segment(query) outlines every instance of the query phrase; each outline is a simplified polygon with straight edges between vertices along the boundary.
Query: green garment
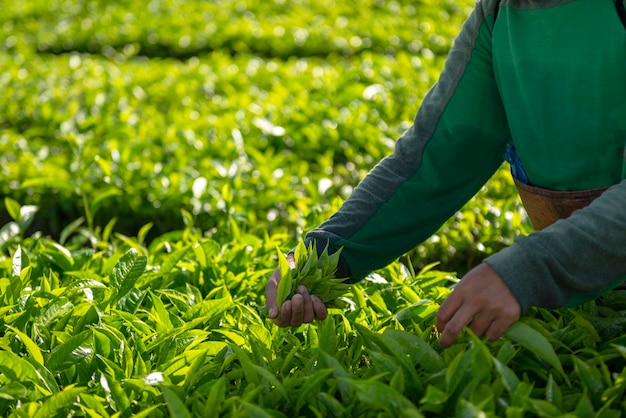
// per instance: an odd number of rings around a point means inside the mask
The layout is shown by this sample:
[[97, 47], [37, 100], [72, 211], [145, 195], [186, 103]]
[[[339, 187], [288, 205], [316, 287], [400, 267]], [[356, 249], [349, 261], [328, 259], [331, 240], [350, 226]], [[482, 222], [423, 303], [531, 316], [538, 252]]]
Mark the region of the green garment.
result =
[[531, 184], [557, 190], [578, 190], [614, 185], [590, 206], [540, 232], [516, 240], [515, 244], [485, 260], [502, 276], [525, 312], [530, 306], [561, 307], [581, 300], [580, 295], [594, 295], [620, 281], [626, 274], [626, 180], [626, 80], [626, 31], [619, 18], [612, 0], [503, 0], [494, 24], [495, 0], [478, 2], [455, 42], [439, 80], [426, 96], [411, 127], [398, 141], [394, 153], [383, 160], [365, 177], [339, 211], [323, 224], [307, 234], [306, 240], [328, 241], [333, 248], [343, 247], [339, 275], [358, 281], [377, 268], [381, 268], [429, 237], [483, 186], [501, 164], [507, 143], [514, 142]]

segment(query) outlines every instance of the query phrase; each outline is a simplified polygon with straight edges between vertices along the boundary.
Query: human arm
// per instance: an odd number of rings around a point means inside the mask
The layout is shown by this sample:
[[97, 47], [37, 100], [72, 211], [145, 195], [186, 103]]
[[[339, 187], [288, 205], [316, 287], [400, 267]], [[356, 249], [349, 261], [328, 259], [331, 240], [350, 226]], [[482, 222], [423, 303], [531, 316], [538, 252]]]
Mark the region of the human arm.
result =
[[598, 296], [626, 278], [626, 179], [606, 191], [588, 207], [575, 212], [569, 217], [559, 221], [545, 229], [520, 238], [511, 246], [490, 257], [482, 264], [468, 272], [441, 306], [437, 315], [436, 326], [441, 333], [440, 342], [445, 348], [453, 342], [464, 327], [468, 326], [476, 335], [495, 340], [505, 333], [509, 326], [532, 306], [555, 308], [575, 305]]
[[557, 308], [574, 305], [598, 296], [626, 278], [626, 179], [610, 188], [585, 208], [574, 212], [570, 217], [558, 221], [545, 229], [517, 239], [513, 245], [493, 255], [485, 260], [502, 278], [520, 303], [523, 314], [533, 305], [548, 308]]
[[[317, 241], [317, 249], [325, 248], [328, 243], [331, 251], [343, 248], [336, 277], [348, 277], [348, 282], [356, 282], [375, 269], [381, 268], [429, 237], [468, 200], [479, 190], [501, 164], [503, 154], [510, 136], [508, 124], [494, 75], [491, 51], [491, 34], [495, 0], [490, 0], [479, 4], [465, 24], [455, 42], [439, 80], [426, 96], [418, 112], [413, 125], [398, 141], [394, 153], [380, 162], [361, 182], [340, 209], [326, 222], [306, 235], [306, 242]], [[287, 305], [285, 319], [277, 321], [279, 325], [299, 325], [300, 313], [292, 322], [293, 300]], [[269, 306], [274, 297], [279, 278], [275, 273], [268, 283], [268, 305], [272, 314], [279, 312]]]
[[413, 125], [397, 142], [395, 152], [383, 160], [364, 178], [338, 212], [322, 225], [307, 234], [306, 239], [318, 241], [318, 248], [323, 248], [328, 242], [332, 248], [343, 247], [342, 254], [345, 269], [339, 271], [340, 277], [348, 276], [353, 283], [360, 280], [373, 270], [383, 267], [428, 238], [451, 216], [480, 189], [502, 162], [502, 156], [510, 137], [507, 120], [497, 87], [491, 59], [491, 35], [494, 1], [480, 2], [464, 26], [454, 44], [438, 83], [429, 91], [418, 112]]

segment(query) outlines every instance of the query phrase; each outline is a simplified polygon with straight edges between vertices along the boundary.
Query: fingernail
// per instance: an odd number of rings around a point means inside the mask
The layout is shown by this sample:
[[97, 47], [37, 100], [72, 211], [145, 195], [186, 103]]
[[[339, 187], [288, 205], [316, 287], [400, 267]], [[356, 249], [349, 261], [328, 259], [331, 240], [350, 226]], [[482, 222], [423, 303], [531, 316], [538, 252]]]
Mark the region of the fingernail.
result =
[[275, 308], [271, 308], [269, 311], [269, 317], [271, 318], [275, 318], [277, 314], [277, 310]]

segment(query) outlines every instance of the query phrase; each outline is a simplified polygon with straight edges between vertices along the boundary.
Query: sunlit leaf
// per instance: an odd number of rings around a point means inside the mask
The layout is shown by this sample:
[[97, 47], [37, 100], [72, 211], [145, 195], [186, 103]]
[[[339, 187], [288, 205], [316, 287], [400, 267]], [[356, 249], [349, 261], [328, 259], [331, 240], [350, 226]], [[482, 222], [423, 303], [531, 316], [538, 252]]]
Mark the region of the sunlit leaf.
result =
[[74, 385], [68, 385], [60, 392], [54, 394], [44, 401], [41, 407], [33, 417], [34, 418], [46, 418], [57, 415], [59, 413], [71, 407], [79, 398], [79, 396], [88, 389], [84, 387], [74, 387]]

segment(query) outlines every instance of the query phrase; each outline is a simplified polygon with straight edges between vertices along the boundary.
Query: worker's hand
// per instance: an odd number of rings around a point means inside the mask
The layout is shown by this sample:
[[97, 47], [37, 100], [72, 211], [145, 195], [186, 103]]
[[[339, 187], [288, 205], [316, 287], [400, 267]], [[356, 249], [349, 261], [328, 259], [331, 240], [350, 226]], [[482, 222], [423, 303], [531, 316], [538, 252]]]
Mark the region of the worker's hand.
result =
[[[327, 309], [321, 299], [314, 295], [309, 294], [305, 286], [299, 286], [296, 293], [291, 300], [286, 300], [280, 308], [280, 316], [277, 300], [277, 288], [281, 278], [280, 269], [276, 268], [267, 283], [266, 288], [266, 303], [268, 310], [268, 315], [273, 321], [277, 325], [281, 327], [297, 327], [304, 323], [309, 323], [316, 319], [324, 320], [327, 316]], [[293, 255], [291, 253], [287, 258], [291, 268], [295, 268], [295, 263]]]
[[467, 273], [440, 307], [436, 320], [436, 327], [441, 334], [440, 343], [444, 348], [450, 346], [464, 327], [468, 326], [479, 337], [483, 336], [492, 341], [503, 335], [510, 325], [520, 318], [522, 308], [503, 280], [489, 265], [482, 263]]

